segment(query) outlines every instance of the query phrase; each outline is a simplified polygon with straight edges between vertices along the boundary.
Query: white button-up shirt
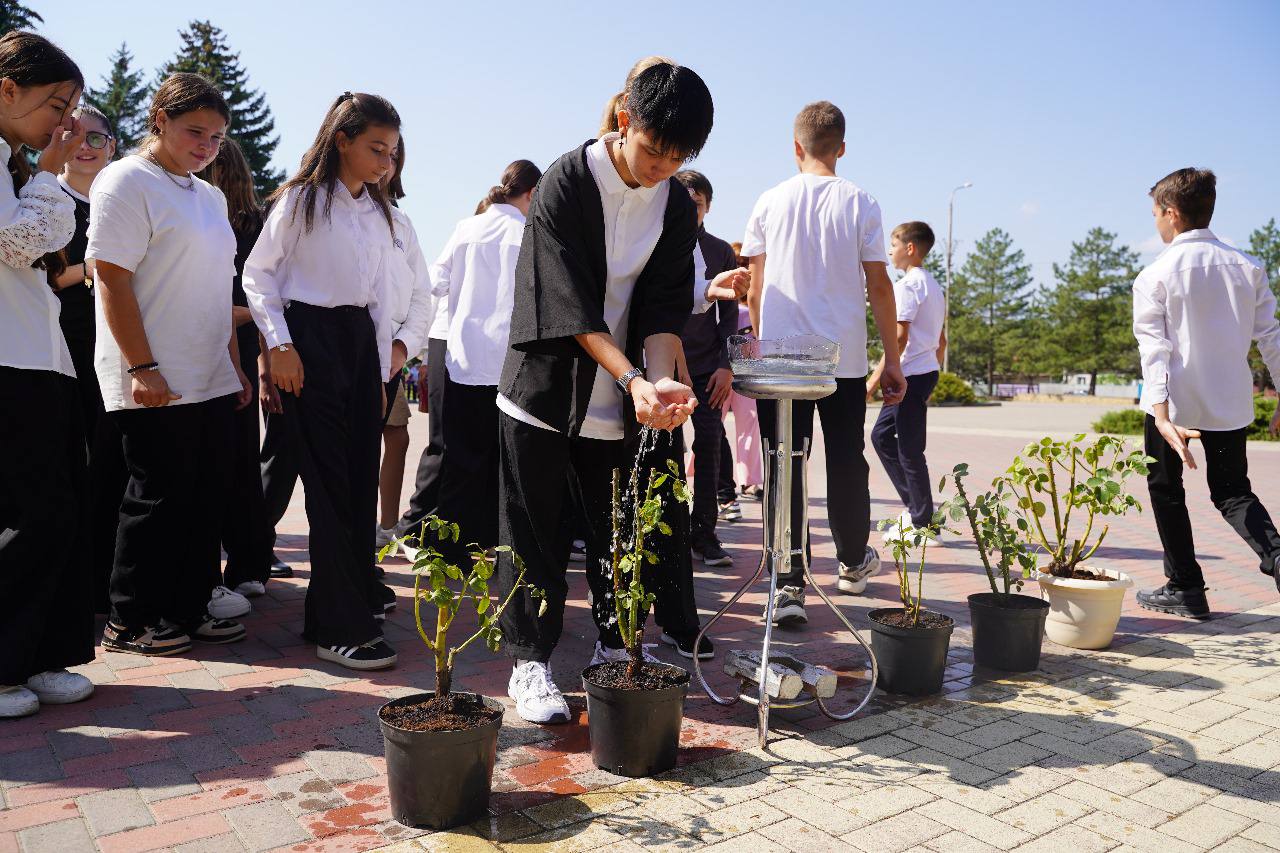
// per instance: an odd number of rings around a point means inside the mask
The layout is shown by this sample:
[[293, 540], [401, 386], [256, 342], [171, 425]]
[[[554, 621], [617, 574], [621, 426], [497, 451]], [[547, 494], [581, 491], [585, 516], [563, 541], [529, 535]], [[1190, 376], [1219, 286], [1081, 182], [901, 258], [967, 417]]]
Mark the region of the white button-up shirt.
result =
[[396, 231], [394, 244], [385, 248], [387, 257], [385, 282], [390, 286], [386, 300], [391, 317], [392, 339], [401, 341], [405, 346], [408, 358], [413, 358], [425, 347], [428, 329], [433, 317], [433, 310], [429, 269], [410, 218], [400, 208], [392, 208]]
[[1252, 399], [1253, 381], [1248, 362], [1250, 343], [1255, 340], [1271, 375], [1280, 377], [1280, 324], [1276, 317], [1276, 301], [1261, 265], [1252, 257], [1219, 241], [1209, 229], [1194, 229], [1178, 235], [1156, 260], [1139, 274], [1133, 286], [1134, 313], [1133, 330], [1139, 346], [1143, 374], [1142, 409], [1150, 414], [1156, 404], [1168, 401], [1171, 421], [1185, 428], [1224, 432], [1244, 428], [1254, 419]]
[[335, 183], [330, 217], [324, 215], [327, 193], [322, 187], [316, 195], [312, 230], [307, 232], [303, 209], [294, 210], [301, 191], [292, 189], [272, 206], [259, 237], [244, 266], [243, 284], [250, 311], [269, 348], [292, 342], [284, 314], [285, 303], [296, 301], [319, 307], [367, 306], [375, 326], [384, 382], [390, 371], [390, 350], [394, 324], [385, 299], [378, 298], [391, 286], [382, 281], [384, 254], [393, 247], [391, 231], [385, 218], [366, 190], [356, 199], [340, 181]]
[[[76, 375], [59, 323], [60, 302], [48, 284], [45, 270], [32, 268], [31, 264], [46, 253], [59, 250], [69, 242], [75, 231], [75, 202], [61, 190], [55, 176], [41, 171], [28, 181], [16, 195], [8, 174], [0, 175], [0, 365], [16, 368], [55, 371], [71, 377]], [[0, 138], [0, 161], [8, 163], [12, 149]]]
[[526, 218], [514, 205], [494, 203], [482, 213], [459, 222], [436, 262], [430, 268], [434, 296], [449, 302], [446, 364], [450, 381], [471, 386], [497, 386], [507, 349], [514, 298], [515, 273]]

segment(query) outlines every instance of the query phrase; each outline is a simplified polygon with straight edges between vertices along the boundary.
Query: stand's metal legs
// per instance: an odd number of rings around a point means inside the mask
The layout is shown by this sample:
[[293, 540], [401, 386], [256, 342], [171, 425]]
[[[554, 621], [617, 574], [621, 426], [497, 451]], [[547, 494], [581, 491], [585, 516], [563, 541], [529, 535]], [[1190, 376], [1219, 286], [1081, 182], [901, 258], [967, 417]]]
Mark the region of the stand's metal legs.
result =
[[[791, 500], [793, 460], [798, 457], [803, 467], [807, 455], [808, 441], [801, 450], [794, 449], [792, 439], [793, 399], [777, 399], [777, 447], [772, 449], [766, 441], [763, 446], [767, 464], [771, 458], [773, 477], [765, 477], [763, 503], [767, 514], [772, 506], [771, 516], [764, 525], [763, 554], [759, 565], [751, 577], [702, 628], [695, 642], [695, 650], [715, 622], [725, 614], [760, 577], [767, 565], [769, 569], [769, 589], [764, 618], [764, 633], [760, 657], [761, 665], [757, 699], [759, 746], [767, 746], [770, 704], [764, 675], [769, 666], [777, 583], [779, 572], [790, 572], [792, 556], [800, 556], [804, 578], [866, 650], [871, 661], [872, 677], [865, 695], [855, 708], [842, 714], [831, 711], [820, 697], [814, 697], [822, 713], [831, 719], [846, 720], [856, 715], [868, 702], [874, 693], [878, 667], [871, 648], [827, 594], [813, 579], [805, 547], [791, 549], [791, 530], [794, 522], [807, 532], [808, 512], [808, 477], [801, 477], [804, 497], [800, 519], [791, 519]], [[695, 673], [707, 694], [717, 704], [731, 706], [744, 698], [744, 694], [732, 697], [721, 697], [712, 690], [702, 672], [700, 659], [694, 654]], [[787, 703], [785, 707], [796, 707], [795, 703]]]

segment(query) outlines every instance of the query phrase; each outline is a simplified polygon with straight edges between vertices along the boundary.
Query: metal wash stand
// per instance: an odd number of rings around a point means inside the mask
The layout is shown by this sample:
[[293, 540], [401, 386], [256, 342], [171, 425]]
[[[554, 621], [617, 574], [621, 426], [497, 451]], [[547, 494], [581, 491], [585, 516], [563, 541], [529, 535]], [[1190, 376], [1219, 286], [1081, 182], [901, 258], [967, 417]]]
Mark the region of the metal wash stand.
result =
[[[791, 550], [791, 503], [793, 466], [798, 458], [803, 472], [808, 446], [796, 449], [792, 440], [793, 400], [819, 400], [836, 391], [834, 372], [838, 357], [838, 345], [821, 337], [803, 336], [768, 342], [736, 335], [728, 340], [733, 372], [733, 390], [750, 398], [777, 400], [777, 448], [763, 444], [766, 463], [772, 466], [773, 477], [766, 477], [763, 505], [767, 514], [772, 506], [772, 518], [765, 517], [763, 555], [755, 572], [701, 630], [694, 647], [699, 649], [703, 635], [768, 571], [769, 585], [762, 644], [759, 652], [731, 652], [726, 656], [725, 671], [739, 679], [740, 692], [734, 697], [722, 697], [713, 691], [703, 674], [699, 657], [694, 656], [695, 673], [708, 696], [719, 705], [730, 706], [744, 700], [758, 707], [758, 737], [761, 748], [767, 746], [770, 708], [794, 708], [816, 703], [823, 714], [832, 720], [847, 720], [855, 716], [874, 694], [878, 666], [870, 646], [812, 576], [805, 549]], [[836, 676], [830, 669], [805, 663], [789, 655], [770, 653], [778, 572], [787, 569], [793, 556], [799, 555], [806, 580], [858, 642], [866, 649], [871, 663], [871, 677], [865, 695], [853, 710], [837, 714], [826, 703], [835, 694]], [[805, 509], [797, 523], [807, 527], [807, 477], [802, 476]]]

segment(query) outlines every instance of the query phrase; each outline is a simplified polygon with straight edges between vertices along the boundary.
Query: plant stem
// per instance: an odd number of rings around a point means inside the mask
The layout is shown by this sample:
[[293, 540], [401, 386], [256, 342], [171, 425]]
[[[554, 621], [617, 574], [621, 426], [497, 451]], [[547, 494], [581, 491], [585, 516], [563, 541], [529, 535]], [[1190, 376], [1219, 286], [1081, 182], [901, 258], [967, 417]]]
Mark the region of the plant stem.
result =
[[447, 607], [437, 607], [437, 621], [436, 636], [433, 649], [435, 657], [436, 675], [436, 698], [442, 698], [448, 694], [451, 684], [451, 674], [450, 667], [451, 657], [446, 650], [447, 634], [450, 620]]
[[[963, 503], [970, 526], [985, 570], [993, 593], [997, 595], [1001, 594], [996, 584], [994, 571], [990, 563], [986, 548], [979, 533], [979, 529], [976, 514], [962, 484], [960, 477], [952, 475], [953, 480], [957, 488], [957, 492]], [[1007, 597], [1008, 591], [1006, 582], [1005, 594]]]

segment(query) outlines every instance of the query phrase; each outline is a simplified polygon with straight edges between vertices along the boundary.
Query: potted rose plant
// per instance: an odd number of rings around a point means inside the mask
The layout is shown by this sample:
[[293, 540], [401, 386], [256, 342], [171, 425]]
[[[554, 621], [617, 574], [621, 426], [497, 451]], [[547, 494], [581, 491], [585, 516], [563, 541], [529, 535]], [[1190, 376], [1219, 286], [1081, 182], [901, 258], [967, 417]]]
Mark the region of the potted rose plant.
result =
[[1110, 530], [1105, 518], [1122, 516], [1131, 509], [1142, 510], [1136, 498], [1125, 491], [1125, 483], [1135, 475], [1146, 477], [1152, 458], [1139, 451], [1131, 451], [1123, 440], [1107, 434], [1087, 442], [1085, 434], [1078, 434], [1062, 442], [1047, 437], [1031, 444], [1016, 459], [1003, 477], [1018, 496], [1017, 508], [1025, 524], [1020, 527], [1028, 541], [1043, 551], [1048, 563], [1035, 576], [1051, 606], [1045, 631], [1051, 640], [1062, 645], [1084, 649], [1101, 649], [1110, 644], [1120, 617], [1124, 596], [1134, 582], [1127, 574], [1090, 563]]
[[[878, 528], [890, 531], [887, 541], [892, 553], [897, 574], [901, 607], [876, 609], [867, 613], [872, 625], [872, 648], [878, 662], [878, 686], [885, 692], [917, 696], [932, 695], [941, 690], [954, 621], [950, 617], [925, 609], [922, 600], [923, 577], [928, 547], [936, 538], [944, 516], [936, 514], [933, 525], [921, 527], [899, 525], [896, 521], [881, 521]], [[912, 590], [913, 574], [916, 586]]]
[[[474, 693], [453, 690], [452, 679], [456, 655], [481, 638], [496, 653], [502, 639], [497, 620], [518, 589], [525, 588], [546, 607], [542, 592], [524, 583], [524, 562], [507, 548], [498, 546], [490, 554], [472, 544], [469, 571], [447, 561], [434, 547], [422, 547], [414, 562], [414, 622], [420, 637], [432, 654], [435, 671], [435, 691], [410, 695], [385, 703], [377, 713], [384, 741], [392, 816], [402, 824], [442, 829], [467, 823], [486, 814], [504, 707], [498, 700]], [[490, 599], [489, 582], [495, 571], [493, 552], [511, 553], [518, 577], [507, 599], [497, 603]], [[477, 629], [459, 644], [451, 645], [448, 634], [464, 604], [476, 612]], [[459, 526], [431, 516], [424, 522], [418, 542], [427, 543], [429, 528], [438, 541], [459, 539]], [[380, 559], [400, 546], [397, 540], [384, 548]], [[424, 618], [424, 609], [435, 608], [434, 624]]]
[[961, 463], [940, 482], [939, 490], [944, 491], [949, 478], [957, 493], [939, 511], [953, 521], [968, 523], [992, 591], [968, 595], [972, 627], [974, 660], [977, 665], [1012, 672], [1031, 671], [1038, 668], [1048, 604], [1040, 599], [1020, 594], [1025, 580], [1033, 574], [1036, 564], [1035, 555], [1021, 534], [1027, 523], [1010, 505], [1015, 496], [1007, 480], [998, 477], [990, 490], [971, 497], [963, 483], [969, 472], [968, 465]]
[[598, 663], [588, 667], [581, 673], [587, 700], [589, 732], [593, 762], [600, 768], [621, 776], [650, 776], [675, 766], [685, 697], [691, 675], [681, 667], [645, 659], [643, 645], [644, 622], [655, 598], [643, 583], [644, 567], [658, 565], [658, 557], [646, 545], [654, 535], [671, 535], [671, 527], [663, 520], [665, 500], [688, 503], [690, 496], [674, 462], [668, 462], [669, 474], [649, 470], [641, 493], [639, 465], [632, 470], [626, 494], [621, 493], [621, 473], [614, 470], [612, 509], [612, 598], [619, 632], [628, 654], [628, 661]]

